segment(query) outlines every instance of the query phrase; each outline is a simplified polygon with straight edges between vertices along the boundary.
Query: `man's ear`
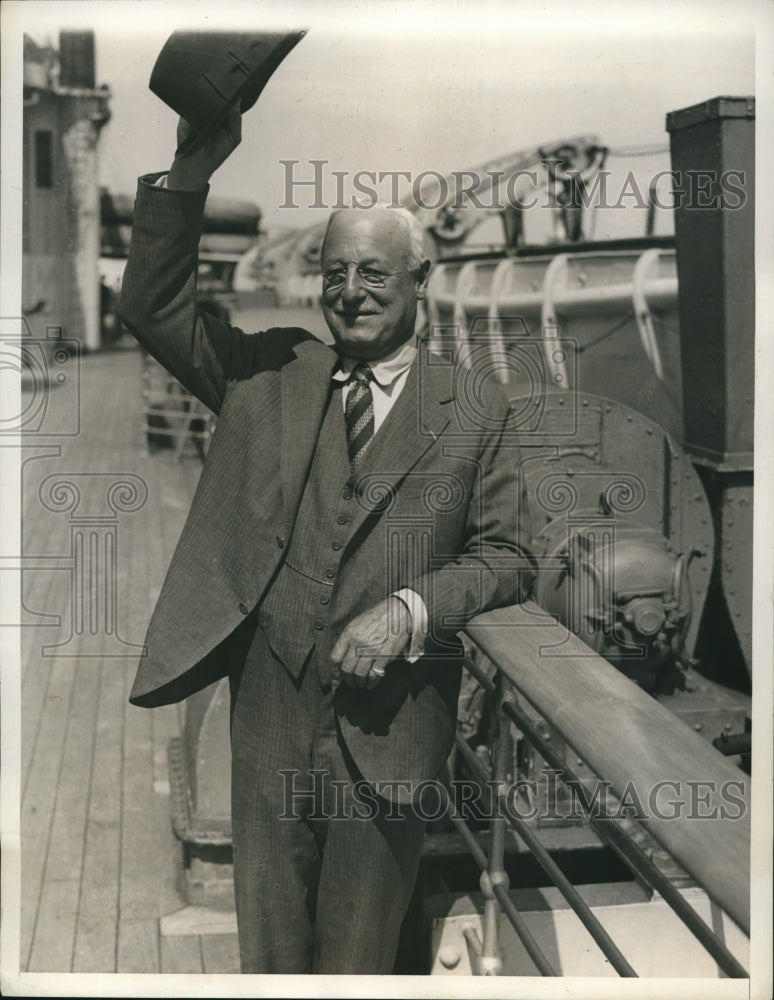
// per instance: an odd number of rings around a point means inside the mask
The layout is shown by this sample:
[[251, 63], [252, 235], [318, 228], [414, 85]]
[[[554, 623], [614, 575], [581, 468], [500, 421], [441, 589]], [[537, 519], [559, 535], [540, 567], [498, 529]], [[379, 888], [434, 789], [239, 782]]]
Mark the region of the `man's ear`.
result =
[[431, 265], [430, 259], [425, 259], [417, 270], [417, 300], [421, 300], [426, 297], [428, 289], [429, 274]]

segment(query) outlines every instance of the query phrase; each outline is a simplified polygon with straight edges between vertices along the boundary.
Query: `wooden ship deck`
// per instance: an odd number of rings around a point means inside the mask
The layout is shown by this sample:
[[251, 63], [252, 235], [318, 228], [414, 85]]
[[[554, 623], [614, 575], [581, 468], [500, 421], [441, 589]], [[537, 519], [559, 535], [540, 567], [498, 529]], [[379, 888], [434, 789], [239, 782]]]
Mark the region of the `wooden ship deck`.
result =
[[[110, 527], [115, 536], [116, 637], [139, 645], [201, 470], [201, 460], [186, 447], [179, 461], [168, 447], [149, 453], [141, 414], [141, 353], [126, 342], [126, 348], [82, 358], [77, 386], [80, 396], [80, 431], [73, 436], [37, 435], [23, 451], [23, 601], [21, 729], [21, 891], [20, 968], [21, 972], [220, 973], [239, 972], [236, 934], [232, 933], [162, 935], [160, 920], [187, 905], [178, 887], [183, 852], [171, 829], [166, 752], [169, 739], [180, 730], [179, 706], [143, 710], [127, 702], [139, 650], [127, 645], [117, 656], [114, 638], [87, 627], [79, 635], [70, 623], [76, 592], [67, 514], [43, 497], [48, 476], [79, 485], [82, 510], [69, 512], [71, 523], [80, 515], [105, 516], [96, 493], [115, 481], [138, 475], [147, 488], [147, 501], [137, 510], [119, 514]], [[51, 386], [49, 406], [67, 421], [68, 387]], [[90, 586], [109, 587], [108, 569], [90, 579]]]

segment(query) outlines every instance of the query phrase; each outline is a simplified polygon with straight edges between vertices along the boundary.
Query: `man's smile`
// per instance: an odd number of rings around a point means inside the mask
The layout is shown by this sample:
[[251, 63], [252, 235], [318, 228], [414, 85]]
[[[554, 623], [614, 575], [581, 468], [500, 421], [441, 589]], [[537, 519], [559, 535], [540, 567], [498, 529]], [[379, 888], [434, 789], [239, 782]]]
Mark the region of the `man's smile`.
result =
[[368, 317], [379, 314], [375, 311], [354, 311], [334, 310], [335, 314], [340, 316], [348, 322], [353, 322], [359, 319]]

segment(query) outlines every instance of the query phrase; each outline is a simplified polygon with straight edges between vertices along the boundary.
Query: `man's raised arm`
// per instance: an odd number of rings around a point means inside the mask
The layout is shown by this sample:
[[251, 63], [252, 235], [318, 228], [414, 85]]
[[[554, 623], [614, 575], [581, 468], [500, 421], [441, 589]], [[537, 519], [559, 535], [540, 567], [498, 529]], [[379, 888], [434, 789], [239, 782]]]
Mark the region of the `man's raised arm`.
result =
[[[230, 373], [239, 369], [243, 353], [255, 351], [255, 339], [224, 322], [196, 310], [196, 282], [201, 224], [211, 176], [241, 142], [241, 115], [235, 106], [222, 125], [198, 150], [186, 156], [176, 156], [168, 174], [150, 174], [139, 179], [130, 251], [123, 282], [120, 310], [121, 320], [147, 350], [209, 408], [218, 413]], [[191, 127], [181, 118], [178, 128], [178, 143], [183, 143]]]

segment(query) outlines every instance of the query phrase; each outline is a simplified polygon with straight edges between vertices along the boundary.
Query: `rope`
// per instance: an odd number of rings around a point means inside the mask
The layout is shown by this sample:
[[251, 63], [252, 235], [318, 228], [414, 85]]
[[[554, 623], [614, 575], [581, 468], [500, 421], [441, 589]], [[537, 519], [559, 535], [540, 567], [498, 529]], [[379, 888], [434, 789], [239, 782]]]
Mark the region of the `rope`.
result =
[[577, 350], [579, 354], [584, 352], [597, 345], [614, 334], [627, 325], [630, 321], [634, 319], [634, 313], [630, 311], [619, 321], [601, 335], [584, 345], [580, 346]]

